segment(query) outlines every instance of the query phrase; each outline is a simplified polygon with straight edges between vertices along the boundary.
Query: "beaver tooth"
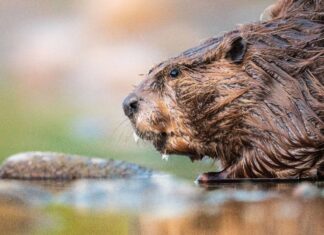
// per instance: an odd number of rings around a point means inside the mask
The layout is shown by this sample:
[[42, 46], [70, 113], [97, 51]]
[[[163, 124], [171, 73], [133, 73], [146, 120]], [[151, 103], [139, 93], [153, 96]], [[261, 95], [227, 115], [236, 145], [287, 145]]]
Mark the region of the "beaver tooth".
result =
[[170, 156], [166, 154], [162, 154], [162, 160], [168, 161], [169, 157]]
[[140, 139], [138, 135], [134, 132], [133, 135], [133, 137], [135, 141], [135, 143], [138, 143], [139, 139]]

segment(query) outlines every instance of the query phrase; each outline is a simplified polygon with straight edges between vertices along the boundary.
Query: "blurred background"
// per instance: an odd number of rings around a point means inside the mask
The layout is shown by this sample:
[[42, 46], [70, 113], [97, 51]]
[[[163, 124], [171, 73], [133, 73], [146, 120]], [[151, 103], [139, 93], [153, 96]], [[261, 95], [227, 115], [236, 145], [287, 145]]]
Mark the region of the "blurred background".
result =
[[174, 156], [167, 162], [162, 161], [159, 154], [147, 143], [134, 144], [131, 126], [123, 114], [121, 106], [122, 100], [143, 77], [138, 75], [146, 73], [155, 64], [188, 48], [196, 45], [202, 40], [215, 35], [219, 35], [234, 28], [238, 24], [257, 21], [261, 13], [273, 0], [155, 0], [92, 0], [0, 0], [0, 161], [15, 153], [25, 151], [54, 151], [125, 160], [156, 169], [166, 171], [191, 180], [200, 172], [215, 169], [213, 162], [205, 161], [192, 164], [188, 158]]

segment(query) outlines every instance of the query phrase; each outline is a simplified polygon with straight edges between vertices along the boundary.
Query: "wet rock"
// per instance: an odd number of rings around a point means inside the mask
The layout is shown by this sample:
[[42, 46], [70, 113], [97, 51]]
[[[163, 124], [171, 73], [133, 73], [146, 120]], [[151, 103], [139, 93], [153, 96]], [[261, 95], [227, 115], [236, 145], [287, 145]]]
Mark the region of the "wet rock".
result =
[[134, 164], [116, 160], [109, 160], [97, 158], [90, 158], [74, 155], [46, 152], [29, 152], [27, 153], [22, 153], [9, 157], [0, 168], [0, 178], [13, 179], [66, 179], [89, 178], [119, 178], [142, 177], [146, 178], [151, 176], [152, 171], [146, 168]]

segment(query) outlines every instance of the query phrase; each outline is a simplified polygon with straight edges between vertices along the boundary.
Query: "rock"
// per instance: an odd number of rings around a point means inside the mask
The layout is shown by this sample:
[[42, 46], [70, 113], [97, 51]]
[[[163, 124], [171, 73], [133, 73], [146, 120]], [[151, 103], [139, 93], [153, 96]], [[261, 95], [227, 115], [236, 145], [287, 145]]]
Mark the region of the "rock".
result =
[[11, 179], [63, 179], [94, 178], [119, 178], [142, 177], [146, 178], [152, 176], [152, 171], [148, 169], [135, 164], [109, 159], [109, 160], [98, 158], [89, 158], [76, 155], [72, 155], [59, 153], [43, 152], [28, 152], [14, 155], [8, 158], [0, 168], [0, 178]]

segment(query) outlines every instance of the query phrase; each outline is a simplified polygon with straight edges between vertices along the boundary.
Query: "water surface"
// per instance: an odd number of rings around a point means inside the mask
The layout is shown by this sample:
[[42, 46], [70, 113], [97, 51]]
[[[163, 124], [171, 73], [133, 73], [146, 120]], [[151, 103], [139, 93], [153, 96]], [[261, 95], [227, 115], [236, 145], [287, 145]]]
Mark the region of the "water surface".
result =
[[227, 183], [205, 186], [200, 186], [168, 176], [161, 175], [147, 179], [115, 180], [44, 181], [22, 181], [4, 180], [0, 181], [0, 234], [7, 234], [152, 234], [269, 234], [324, 234], [324, 182], [304, 183]]

